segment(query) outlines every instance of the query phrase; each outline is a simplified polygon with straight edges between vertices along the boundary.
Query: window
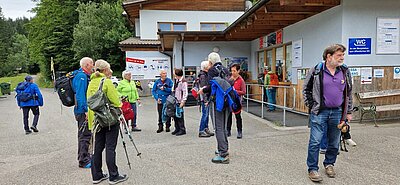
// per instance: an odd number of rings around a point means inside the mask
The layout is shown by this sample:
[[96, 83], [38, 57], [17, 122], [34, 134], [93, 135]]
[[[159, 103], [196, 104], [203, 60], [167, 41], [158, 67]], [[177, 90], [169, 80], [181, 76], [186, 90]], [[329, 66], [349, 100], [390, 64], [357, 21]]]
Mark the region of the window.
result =
[[186, 31], [187, 27], [186, 29], [186, 23], [171, 23], [159, 22], [158, 25], [158, 29], [160, 29], [162, 31]]
[[200, 30], [203, 31], [222, 31], [227, 28], [227, 23], [200, 23]]

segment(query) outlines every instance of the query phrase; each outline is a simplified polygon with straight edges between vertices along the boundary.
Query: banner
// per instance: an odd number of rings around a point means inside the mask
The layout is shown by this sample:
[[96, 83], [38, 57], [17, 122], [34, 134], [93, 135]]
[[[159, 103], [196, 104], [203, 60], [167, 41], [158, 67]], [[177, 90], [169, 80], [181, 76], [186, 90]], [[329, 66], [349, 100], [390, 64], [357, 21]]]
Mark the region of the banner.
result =
[[164, 70], [167, 72], [167, 76], [171, 78], [171, 71], [170, 58], [166, 57], [167, 58], [146, 58], [126, 57], [126, 70], [127, 70], [131, 71], [133, 80], [154, 79], [156, 79], [160, 77], [160, 70]]

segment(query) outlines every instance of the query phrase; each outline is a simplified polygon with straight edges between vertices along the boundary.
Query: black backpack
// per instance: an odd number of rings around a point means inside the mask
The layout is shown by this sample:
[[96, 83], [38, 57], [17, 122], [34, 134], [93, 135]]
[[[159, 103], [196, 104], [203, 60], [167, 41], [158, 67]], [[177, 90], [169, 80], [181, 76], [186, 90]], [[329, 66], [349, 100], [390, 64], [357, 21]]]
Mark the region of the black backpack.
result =
[[58, 95], [61, 101], [64, 106], [70, 107], [75, 105], [75, 93], [72, 86], [72, 80], [74, 76], [73, 73], [68, 73], [67, 75], [57, 78], [55, 82], [55, 87]]
[[174, 117], [176, 113], [177, 100], [176, 100], [175, 96], [171, 95], [169, 95], [166, 100], [165, 107], [165, 112], [166, 116], [170, 117]]

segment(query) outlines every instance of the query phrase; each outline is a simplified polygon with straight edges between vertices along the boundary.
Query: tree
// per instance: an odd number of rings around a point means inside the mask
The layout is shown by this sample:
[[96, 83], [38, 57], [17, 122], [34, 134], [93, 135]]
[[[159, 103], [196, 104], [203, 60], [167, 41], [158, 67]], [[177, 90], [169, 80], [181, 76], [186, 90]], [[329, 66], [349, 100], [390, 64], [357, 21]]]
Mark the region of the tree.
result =
[[30, 66], [34, 66], [29, 62], [29, 55], [28, 46], [29, 42], [26, 36], [21, 34], [15, 34], [13, 37], [14, 42], [9, 54], [7, 58], [8, 63], [13, 64], [14, 69], [15, 68], [20, 68], [22, 73], [23, 72], [28, 72]]

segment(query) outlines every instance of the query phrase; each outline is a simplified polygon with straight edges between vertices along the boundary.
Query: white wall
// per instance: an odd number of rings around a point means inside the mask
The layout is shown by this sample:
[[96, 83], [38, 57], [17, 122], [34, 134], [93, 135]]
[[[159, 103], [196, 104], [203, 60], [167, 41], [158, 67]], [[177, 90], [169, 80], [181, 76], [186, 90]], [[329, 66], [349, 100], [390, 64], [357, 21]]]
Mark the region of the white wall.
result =
[[213, 22], [222, 23], [227, 22], [230, 24], [232, 23], [244, 13], [242, 12], [229, 12], [207, 11], [177, 11], [155, 10], [140, 10], [140, 33], [141, 39], [158, 39], [157, 32], [158, 27], [157, 22], [187, 22], [187, 31], [200, 31], [200, 22]]
[[400, 55], [390, 54], [392, 55], [376, 55], [376, 23], [378, 17], [391, 17], [400, 18], [400, 0], [378, 0], [380, 1], [372, 0], [343, 0], [343, 30], [342, 43], [348, 47], [349, 44], [348, 41], [349, 38], [358, 38], [362, 37], [371, 38], [372, 42], [371, 45], [372, 49], [370, 55], [347, 55], [345, 58], [346, 63], [351, 66], [385, 66], [400, 65]]
[[135, 19], [135, 35], [136, 37], [140, 37], [140, 19]]
[[256, 40], [251, 41], [251, 57], [249, 65], [249, 69], [251, 72], [251, 76], [252, 80], [257, 80], [258, 73], [257, 72], [257, 67], [258, 56], [257, 54], [259, 50], [259, 39], [254, 39]]
[[[223, 61], [223, 57], [248, 57], [250, 63], [251, 55], [251, 46], [250, 42], [244, 42], [236, 41], [234, 42], [184, 42], [184, 66], [200, 66], [201, 62], [207, 59], [208, 56], [215, 46], [218, 46], [220, 49], [219, 53]], [[175, 64], [176, 67], [182, 67], [181, 58], [181, 42], [178, 42], [175, 44], [176, 48], [174, 48]]]

